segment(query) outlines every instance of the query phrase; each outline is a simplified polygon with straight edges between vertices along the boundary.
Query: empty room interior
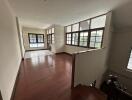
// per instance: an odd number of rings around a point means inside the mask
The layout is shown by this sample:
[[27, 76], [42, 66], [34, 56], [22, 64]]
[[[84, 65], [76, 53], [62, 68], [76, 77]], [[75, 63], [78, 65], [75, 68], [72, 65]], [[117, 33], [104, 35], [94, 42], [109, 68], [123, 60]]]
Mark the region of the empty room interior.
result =
[[132, 100], [132, 12], [132, 0], [0, 0], [0, 100]]

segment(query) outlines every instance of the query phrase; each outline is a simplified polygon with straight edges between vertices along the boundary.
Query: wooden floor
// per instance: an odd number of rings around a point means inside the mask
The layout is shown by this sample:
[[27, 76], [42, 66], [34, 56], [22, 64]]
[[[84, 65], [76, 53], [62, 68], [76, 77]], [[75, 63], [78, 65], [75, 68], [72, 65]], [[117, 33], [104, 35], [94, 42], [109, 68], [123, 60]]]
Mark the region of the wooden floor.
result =
[[[71, 73], [72, 67], [71, 65], [72, 61], [72, 57], [68, 55], [64, 54], [60, 54], [52, 56], [49, 55], [37, 56], [30, 58], [24, 60], [21, 65], [19, 79], [17, 85], [15, 95], [15, 99], [13, 100], [106, 100], [104, 99], [100, 99], [101, 97], [97, 95], [97, 94], [101, 95], [97, 92], [92, 94], [92, 96], [95, 95], [95, 97], [92, 97], [93, 99], [91, 99], [91, 92], [89, 91], [93, 91], [95, 92], [95, 89], [92, 89], [94, 90], [88, 88], [88, 91], [84, 87], [82, 88], [75, 88], [75, 89], [71, 91], [70, 87], [71, 85]], [[88, 97], [86, 97], [89, 96], [90, 94], [90, 98]], [[88, 95], [86, 94], [88, 93]]]
[[18, 84], [16, 88], [15, 99], [13, 100], [70, 100], [71, 90], [70, 91], [71, 79], [71, 64], [72, 60], [71, 56], [64, 54], [57, 54], [59, 55], [51, 56], [39, 56], [31, 58], [25, 59], [22, 63], [20, 71], [19, 79]]

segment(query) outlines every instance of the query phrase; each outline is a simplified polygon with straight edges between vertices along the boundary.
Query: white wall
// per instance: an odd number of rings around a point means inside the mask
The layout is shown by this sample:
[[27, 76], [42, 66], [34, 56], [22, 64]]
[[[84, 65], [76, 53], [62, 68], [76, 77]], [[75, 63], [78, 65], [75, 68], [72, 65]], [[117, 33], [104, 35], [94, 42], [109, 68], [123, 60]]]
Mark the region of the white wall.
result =
[[103, 47], [104, 48], [95, 50], [84, 52], [86, 53], [82, 53], [76, 54], [75, 67], [75, 78], [74, 82], [75, 82], [74, 86], [79, 85], [77, 84], [89, 85], [95, 80], [97, 80], [97, 87], [99, 87], [104, 74], [106, 70], [108, 65], [107, 66], [107, 61], [110, 45], [111, 41], [112, 31], [111, 33], [112, 27], [111, 22], [112, 14], [110, 11], [107, 15], [106, 21], [106, 25], [104, 34], [103, 43]]
[[[24, 46], [25, 50], [33, 50], [46, 49], [47, 48], [47, 44], [45, 41], [45, 46], [44, 47], [36, 48], [30, 48], [29, 44], [28, 33], [33, 33], [40, 34], [46, 34], [44, 33], [46, 32], [42, 29], [35, 28], [23, 27], [22, 30], [23, 34], [23, 38]], [[47, 37], [44, 35], [45, 38]], [[44, 40], [47, 41], [45, 39]]]
[[10, 99], [14, 85], [18, 70], [20, 65], [21, 57], [20, 49], [19, 44], [17, 29], [16, 24], [16, 18], [13, 13], [7, 1], [5, 0], [0, 0], [0, 87], [2, 94], [3, 100], [10, 100]]
[[64, 52], [64, 48], [65, 42], [64, 43], [65, 38], [64, 33], [64, 26], [56, 25], [55, 26], [55, 51], [56, 53], [63, 52]]
[[112, 46], [110, 51], [112, 52], [110, 52], [109, 63], [108, 61], [109, 65], [109, 72], [111, 72], [119, 76], [120, 81], [128, 88], [128, 91], [132, 93], [132, 71], [128, 71], [127, 68], [128, 61], [129, 59], [130, 53], [132, 46], [132, 30], [131, 28], [129, 29], [124, 29], [116, 30], [116, 32], [114, 32], [112, 42]]
[[22, 30], [22, 26], [20, 25], [18, 17], [16, 17], [16, 21], [18, 33], [19, 42], [21, 53], [21, 55], [24, 59], [25, 51], [25, 50], [23, 42]]
[[54, 43], [50, 44], [51, 48], [51, 51], [54, 53], [64, 52], [64, 47], [65, 43], [64, 39], [65, 40], [64, 30], [64, 26], [58, 25], [51, 25], [51, 26], [46, 29], [46, 30], [54, 28], [54, 32], [55, 30], [54, 34], [55, 38], [54, 36]]

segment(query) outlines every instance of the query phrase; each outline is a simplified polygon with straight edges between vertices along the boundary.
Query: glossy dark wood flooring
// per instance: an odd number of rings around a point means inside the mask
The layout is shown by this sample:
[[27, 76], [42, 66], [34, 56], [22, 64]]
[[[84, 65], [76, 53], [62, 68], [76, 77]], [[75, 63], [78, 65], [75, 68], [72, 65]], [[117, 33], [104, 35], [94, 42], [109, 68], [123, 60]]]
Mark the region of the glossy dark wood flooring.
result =
[[105, 96], [99, 92], [94, 88], [88, 88], [83, 86], [79, 86], [76, 88], [72, 90], [71, 89], [71, 80], [72, 62], [72, 58], [70, 55], [64, 54], [57, 54], [59, 55], [50, 56], [52, 55], [42, 56], [38, 56], [26, 59], [21, 63], [19, 78], [16, 89], [15, 96], [14, 100], [105, 100]]
[[71, 90], [70, 91], [71, 79], [71, 64], [72, 60], [71, 56], [64, 54], [57, 54], [59, 55], [49, 56], [39, 56], [31, 58], [26, 59], [22, 62], [20, 71], [19, 80], [16, 88], [15, 99], [13, 100], [70, 100]]

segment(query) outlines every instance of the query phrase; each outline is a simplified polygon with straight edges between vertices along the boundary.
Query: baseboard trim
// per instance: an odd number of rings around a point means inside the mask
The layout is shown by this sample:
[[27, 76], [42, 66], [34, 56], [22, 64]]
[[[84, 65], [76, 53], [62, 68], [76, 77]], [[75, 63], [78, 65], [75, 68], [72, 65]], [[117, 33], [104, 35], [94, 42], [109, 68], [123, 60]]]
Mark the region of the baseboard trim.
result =
[[14, 100], [16, 91], [16, 88], [19, 80], [20, 70], [22, 62], [24, 59], [22, 58], [19, 66], [19, 70], [18, 70], [15, 82], [11, 96], [11, 99], [9, 100]]

